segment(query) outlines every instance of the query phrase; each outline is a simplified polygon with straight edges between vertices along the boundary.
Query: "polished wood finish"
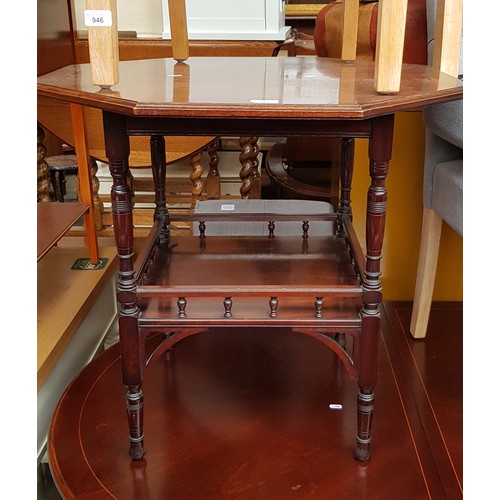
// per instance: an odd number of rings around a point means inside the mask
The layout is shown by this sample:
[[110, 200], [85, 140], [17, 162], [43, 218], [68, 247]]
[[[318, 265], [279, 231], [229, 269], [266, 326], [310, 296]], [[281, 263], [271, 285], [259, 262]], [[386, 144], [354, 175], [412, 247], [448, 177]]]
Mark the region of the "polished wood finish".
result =
[[65, 204], [58, 202], [52, 203], [37, 203], [37, 261], [41, 260], [47, 253], [64, 235], [76, 222], [78, 219], [88, 212], [88, 205], [80, 203]]
[[[147, 407], [145, 424], [156, 439], [150, 441], [145, 461], [128, 463], [121, 450], [127, 423], [118, 417], [122, 410], [119, 347], [113, 346], [85, 368], [68, 389], [56, 410], [49, 439], [50, 467], [59, 490], [67, 498], [264, 498], [278, 499], [292, 497], [323, 499], [340, 498], [462, 498], [462, 304], [436, 303], [428, 327], [437, 333], [424, 342], [411, 339], [408, 330], [411, 303], [385, 303], [383, 307], [376, 423], [377, 429], [373, 442], [374, 454], [370, 463], [355, 462], [350, 452], [356, 409], [349, 395], [356, 387], [336, 357], [322, 345], [304, 336], [253, 330], [198, 335], [186, 339], [152, 366], [144, 385]], [[330, 403], [343, 404], [342, 410], [329, 410]], [[148, 353], [158, 339], [148, 341]]]
[[[86, 271], [72, 270], [71, 267], [78, 258], [88, 257], [82, 251], [81, 246], [74, 247], [66, 244], [61, 244], [54, 248], [38, 263], [37, 272], [38, 285], [37, 290], [37, 381], [38, 389], [42, 386], [76, 332], [79, 326], [90, 310], [103, 287], [112, 278], [116, 268], [115, 264], [116, 252], [115, 248], [111, 246], [102, 246], [100, 250], [101, 257], [109, 259], [103, 269]], [[39, 207], [49, 208], [57, 203], [38, 203]], [[63, 208], [70, 211], [76, 203], [66, 203]]]
[[[294, 58], [193, 58], [188, 60], [189, 72], [176, 73], [175, 62], [168, 60], [133, 61], [120, 63], [121, 82], [111, 91], [97, 91], [91, 84], [87, 66], [73, 66], [39, 78], [38, 92], [44, 96], [102, 109], [106, 151], [113, 180], [112, 197], [114, 230], [120, 265], [117, 278], [117, 299], [120, 305], [120, 342], [123, 356], [122, 375], [126, 391], [131, 459], [140, 460], [144, 458], [144, 397], [142, 387], [145, 375], [154, 366], [145, 355], [146, 333], [173, 331], [153, 357], [189, 336], [211, 329], [260, 325], [306, 334], [320, 340], [339, 356], [358, 383], [356, 458], [364, 462], [369, 459], [380, 334], [380, 309], [382, 294], [380, 270], [387, 201], [386, 179], [391, 156], [394, 113], [438, 102], [459, 99], [462, 95], [461, 83], [449, 76], [447, 88], [438, 88], [438, 79], [429, 68], [416, 65], [404, 65], [401, 90], [397, 95], [380, 95], [373, 90], [374, 64], [369, 61], [353, 62], [354, 73], [342, 73], [343, 62], [311, 57]], [[240, 283], [242, 289], [224, 281], [234, 274], [234, 267], [225, 268], [226, 260], [237, 251], [230, 247], [228, 256], [220, 261], [221, 288], [228, 287], [227, 293], [222, 293], [224, 308], [220, 316], [206, 325], [207, 317], [193, 319], [184, 307], [187, 295], [208, 295], [203, 300], [206, 305], [214, 284], [203, 280], [204, 276], [188, 268], [183, 281], [159, 286], [146, 280], [161, 275], [160, 268], [172, 277], [176, 267], [166, 258], [174, 247], [169, 232], [169, 214], [163, 211], [163, 186], [158, 186], [156, 220], [144, 253], [135, 261], [131, 193], [127, 181], [130, 149], [129, 136], [208, 135], [228, 134], [251, 138], [260, 135], [316, 135], [330, 137], [369, 137], [369, 186], [367, 196], [365, 257], [361, 252], [348, 217], [339, 217], [337, 222], [341, 230], [329, 240], [342, 240], [351, 250], [349, 262], [356, 284], [349, 284], [347, 299], [358, 301], [355, 316], [351, 314], [353, 302], [346, 299], [340, 276], [332, 272], [324, 272], [329, 284], [291, 282], [286, 280], [287, 272], [280, 267], [267, 284], [279, 293], [260, 288], [261, 283]], [[246, 321], [245, 313], [233, 316], [232, 292], [258, 296], [270, 292], [270, 314]], [[277, 294], [295, 298], [296, 293], [316, 296], [311, 315], [302, 318], [302, 304], [281, 320], [273, 316]], [[144, 302], [150, 296], [156, 296], [158, 320], [142, 313]], [[354, 349], [348, 353], [338, 341], [324, 333], [340, 334], [347, 330]], [[345, 83], [352, 89], [353, 102], [338, 103], [339, 90]], [[330, 316], [323, 312], [323, 293], [333, 295], [332, 307], [338, 313]], [[212, 239], [208, 236], [206, 244], [199, 244], [190, 259], [202, 258]], [[317, 240], [296, 235], [300, 245], [313, 248]], [[257, 256], [248, 260], [257, 267], [272, 268]], [[330, 241], [327, 252], [335, 263], [337, 246]], [[163, 161], [152, 162], [158, 178], [162, 177]], [[173, 315], [168, 308], [172, 296], [176, 296], [178, 310]], [[318, 253], [305, 253], [304, 265], [311, 265]], [[276, 255], [285, 261], [294, 259], [283, 251]], [[243, 247], [242, 257], [251, 257], [248, 245]], [[302, 284], [305, 290], [293, 291]]]
[[[339, 142], [329, 139], [326, 144], [320, 139], [319, 147], [311, 150], [306, 147], [312, 138], [291, 138], [276, 143], [270, 148], [265, 157], [265, 164], [266, 172], [271, 182], [272, 191], [276, 197], [288, 199], [311, 199], [331, 202], [336, 207], [338, 203], [338, 198], [333, 187], [338, 187], [336, 180], [338, 173], [338, 162], [336, 162], [334, 153]], [[328, 165], [328, 169], [316, 166], [320, 165], [325, 156], [329, 157], [332, 161]], [[300, 156], [296, 157], [296, 153], [305, 153], [309, 154], [310, 162]], [[328, 176], [329, 183], [325, 182], [326, 173]], [[310, 161], [314, 162], [315, 166], [311, 167]], [[314, 157], [315, 153], [319, 153], [318, 158]]]
[[[391, 335], [384, 334], [385, 343], [390, 356], [392, 368], [398, 381], [398, 390], [405, 409], [408, 422], [412, 429], [421, 467], [425, 471], [430, 498], [463, 498], [463, 303], [433, 302], [429, 322], [429, 331], [433, 334], [424, 341], [413, 339], [409, 331], [412, 302], [391, 302], [384, 305], [388, 320], [388, 328], [382, 328]], [[467, 484], [471, 492], [472, 481]]]
[[[438, 81], [431, 68], [410, 64], [404, 65], [400, 92], [391, 96], [378, 94], [373, 89], [374, 65], [370, 60], [353, 62], [354, 72], [347, 74], [341, 72], [343, 65], [340, 61], [313, 57], [287, 58], [247, 58], [191, 57], [187, 63], [190, 69], [189, 76], [175, 78], [175, 60], [159, 60], [127, 61], [120, 63], [121, 82], [111, 90], [98, 92], [89, 79], [89, 67], [85, 65], [69, 66], [38, 78], [38, 95], [60, 99], [127, 115], [182, 118], [195, 113], [202, 128], [216, 132], [212, 136], [229, 129], [228, 120], [239, 123], [239, 129], [262, 128], [262, 134], [276, 135], [291, 127], [288, 121], [292, 119], [302, 121], [302, 132], [296, 130], [294, 135], [305, 134], [310, 129], [317, 131], [316, 120], [332, 120], [361, 119], [411, 109], [452, 99], [462, 98], [462, 83], [444, 74], [439, 82], [448, 85], [438, 89]], [[338, 93], [345, 85], [352, 89], [353, 100], [338, 107]], [[186, 135], [196, 135], [184, 125], [185, 120], [172, 120], [172, 130], [180, 130]], [[173, 101], [175, 92], [190, 97], [188, 101]], [[253, 123], [244, 128], [244, 122], [250, 118], [261, 119], [257, 128]], [[262, 119], [274, 117], [267, 127]], [[282, 78], [284, 74], [293, 75], [293, 78]], [[314, 93], [306, 92], [314, 85]], [[302, 120], [306, 113], [311, 120]], [[209, 121], [201, 118], [216, 118]], [[287, 120], [284, 124], [279, 119]]]

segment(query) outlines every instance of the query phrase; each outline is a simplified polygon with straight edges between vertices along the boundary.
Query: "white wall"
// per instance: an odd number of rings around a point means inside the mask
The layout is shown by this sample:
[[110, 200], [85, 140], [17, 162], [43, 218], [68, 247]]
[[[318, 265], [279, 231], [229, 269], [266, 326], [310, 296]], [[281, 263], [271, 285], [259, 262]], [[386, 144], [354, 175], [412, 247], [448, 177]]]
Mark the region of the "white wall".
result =
[[[188, 27], [190, 39], [267, 40], [285, 40], [289, 34], [291, 28], [285, 26], [284, 0], [187, 0], [186, 5], [188, 20]], [[136, 31], [139, 38], [170, 38], [170, 31], [167, 4], [167, 0], [117, 0], [118, 31]], [[86, 0], [73, 0], [75, 12], [77, 32], [81, 33], [86, 31], [83, 14], [86, 7]]]
[[[162, 0], [117, 0], [118, 31], [136, 31], [139, 37], [150, 38], [148, 37], [160, 38], [163, 30]], [[84, 20], [85, 0], [73, 0], [75, 11], [76, 22], [78, 31], [86, 31]]]

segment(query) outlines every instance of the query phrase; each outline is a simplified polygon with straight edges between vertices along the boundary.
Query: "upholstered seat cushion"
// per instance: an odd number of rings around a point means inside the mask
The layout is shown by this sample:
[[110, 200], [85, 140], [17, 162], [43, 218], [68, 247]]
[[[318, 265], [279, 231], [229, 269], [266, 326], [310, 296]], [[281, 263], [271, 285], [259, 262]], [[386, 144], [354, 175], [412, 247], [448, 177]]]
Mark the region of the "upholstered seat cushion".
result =
[[432, 207], [461, 237], [463, 233], [463, 160], [459, 160], [444, 162], [437, 164], [434, 170], [434, 175], [432, 193]]
[[[463, 148], [463, 100], [434, 105], [425, 108], [423, 114], [426, 127], [443, 139], [460, 148]], [[436, 4], [437, 0], [426, 0], [427, 4], [427, 18], [428, 48], [428, 65], [432, 64], [433, 51], [434, 47], [436, 11]], [[463, 75], [463, 52], [461, 47], [458, 74]]]
[[423, 114], [426, 127], [443, 139], [460, 148], [463, 148], [463, 100], [456, 101], [430, 106], [425, 108]]
[[[423, 111], [423, 116], [426, 127], [426, 139], [424, 181], [424, 206], [431, 208], [459, 234], [463, 236], [463, 100], [439, 104], [426, 107]], [[432, 64], [436, 11], [436, 0], [426, 0], [427, 6], [429, 64]], [[461, 50], [458, 73], [463, 74], [463, 55]]]
[[[208, 214], [215, 213], [265, 213], [288, 214], [334, 214], [333, 206], [327, 202], [304, 200], [299, 200], [231, 199], [229, 200], [209, 200], [198, 202], [193, 210], [197, 214], [204, 213]], [[214, 235], [253, 236], [268, 235], [268, 221], [256, 222], [237, 221], [233, 222], [206, 222], [206, 236]], [[302, 222], [298, 221], [288, 222], [276, 222], [274, 234], [278, 236], [283, 235], [302, 235]], [[309, 225], [309, 235], [332, 235], [334, 228], [333, 222], [311, 221]], [[193, 234], [199, 234], [198, 225], [193, 223]]]

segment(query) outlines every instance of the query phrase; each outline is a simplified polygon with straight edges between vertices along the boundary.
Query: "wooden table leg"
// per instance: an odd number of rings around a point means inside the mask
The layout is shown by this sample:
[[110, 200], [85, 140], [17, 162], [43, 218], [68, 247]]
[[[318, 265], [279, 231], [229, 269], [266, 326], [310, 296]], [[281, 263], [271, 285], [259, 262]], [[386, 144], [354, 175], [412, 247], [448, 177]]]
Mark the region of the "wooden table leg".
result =
[[191, 167], [190, 179], [192, 184], [191, 192], [192, 194], [191, 205], [192, 210], [197, 202], [201, 200], [203, 188], [203, 183], [201, 179], [204, 171], [204, 168], [201, 162], [202, 158], [202, 151], [197, 151], [190, 156], [189, 160]]
[[130, 152], [129, 140], [125, 130], [125, 117], [109, 112], [103, 112], [105, 143], [106, 152], [113, 181], [111, 192], [112, 210], [115, 240], [119, 262], [117, 277], [117, 300], [120, 307], [119, 316], [119, 332], [122, 357], [122, 376], [126, 392], [126, 403], [129, 422], [129, 434], [130, 442], [129, 455], [134, 460], [141, 459], [145, 453], [143, 433], [143, 402], [142, 387], [145, 363], [144, 354], [144, 338], [140, 336], [138, 325], [139, 308], [137, 304], [137, 285], [134, 270], [132, 195], [128, 181], [129, 173], [128, 159]]
[[260, 198], [260, 179], [258, 173], [258, 160], [259, 148], [257, 142], [259, 137], [240, 137], [239, 142], [241, 149], [239, 160], [241, 165], [240, 178], [242, 182], [240, 189], [241, 198], [244, 199], [250, 198], [251, 199]]
[[362, 320], [360, 348], [358, 408], [358, 429], [356, 453], [356, 458], [361, 461], [367, 461], [370, 457], [371, 428], [374, 405], [374, 394], [373, 389], [377, 380], [379, 342], [380, 338], [380, 308], [382, 301], [381, 271], [380, 264], [386, 217], [387, 193], [385, 183], [392, 151], [392, 143], [394, 115], [387, 115], [373, 120], [369, 147], [370, 169], [371, 183], [368, 190], [367, 201], [366, 242], [366, 270], [363, 282], [363, 307], [361, 312]]
[[220, 140], [217, 138], [209, 144], [207, 151], [209, 156], [209, 170], [207, 175], [206, 184], [207, 199], [220, 199], [221, 193], [221, 183], [220, 174], [218, 169], [219, 159], [218, 153], [219, 145]]
[[162, 225], [161, 238], [166, 239], [170, 237], [169, 227], [169, 223], [166, 194], [166, 159], [165, 140], [163, 136], [152, 136], [150, 139], [150, 144], [152, 171], [155, 189], [155, 212], [154, 219], [162, 221]]
[[71, 103], [70, 106], [75, 145], [75, 150], [78, 166], [78, 174], [81, 202], [86, 204], [90, 207], [88, 211], [84, 216], [84, 221], [86, 229], [91, 264], [96, 264], [99, 262], [97, 237], [94, 219], [94, 210], [93, 193], [90, 170], [90, 159], [83, 113], [83, 106]]
[[43, 142], [45, 137], [45, 133], [42, 127], [38, 124], [37, 129], [37, 201], [42, 202], [48, 202], [52, 201], [49, 194], [50, 188], [49, 167], [45, 159], [47, 150]]

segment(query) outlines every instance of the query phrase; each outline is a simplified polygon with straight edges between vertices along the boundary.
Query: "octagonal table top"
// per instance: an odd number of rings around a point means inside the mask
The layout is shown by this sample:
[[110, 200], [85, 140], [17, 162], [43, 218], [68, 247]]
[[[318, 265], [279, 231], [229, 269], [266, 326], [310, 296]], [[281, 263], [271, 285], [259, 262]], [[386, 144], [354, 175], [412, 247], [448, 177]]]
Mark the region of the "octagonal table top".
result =
[[400, 92], [393, 94], [379, 94], [374, 89], [375, 64], [371, 61], [357, 61], [349, 64], [335, 58], [303, 57], [193, 57], [184, 62], [177, 62], [171, 59], [157, 59], [119, 62], [120, 83], [107, 90], [92, 84], [89, 64], [70, 65], [38, 78], [38, 95], [133, 116], [152, 117], [263, 118], [302, 119], [306, 116], [312, 119], [363, 119], [413, 109], [432, 104], [462, 98], [462, 82], [444, 73], [436, 73], [430, 66], [403, 64]]

